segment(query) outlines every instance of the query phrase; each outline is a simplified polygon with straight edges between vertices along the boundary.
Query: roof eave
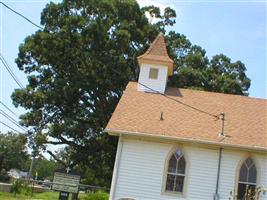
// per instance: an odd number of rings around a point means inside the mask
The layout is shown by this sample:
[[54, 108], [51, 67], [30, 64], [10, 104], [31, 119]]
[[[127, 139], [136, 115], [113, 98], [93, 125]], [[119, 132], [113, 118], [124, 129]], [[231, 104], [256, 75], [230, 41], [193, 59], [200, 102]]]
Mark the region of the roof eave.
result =
[[168, 76], [172, 76], [173, 74], [173, 63], [174, 63], [171, 59], [168, 61], [164, 61], [149, 59], [143, 57], [139, 57], [137, 58], [139, 66], [141, 66], [142, 63], [152, 64], [156, 64], [165, 65], [168, 67]]
[[212, 145], [216, 146], [232, 148], [246, 150], [250, 150], [262, 152], [267, 152], [267, 148], [258, 146], [250, 146], [234, 144], [230, 144], [221, 142], [218, 142], [206, 140], [194, 139], [178, 137], [168, 136], [160, 135], [156, 135], [149, 133], [133, 132], [120, 130], [108, 129], [103, 130], [109, 134], [109, 135], [118, 136], [123, 136], [121, 135], [130, 136], [135, 136], [161, 139], [168, 140], [186, 142], [188, 142], [200, 144]]
[[138, 57], [137, 58], [137, 59], [139, 63], [142, 62], [152, 62], [150, 61], [154, 62], [152, 61], [158, 62], [172, 64], [175, 62], [170, 58], [168, 57], [167, 56], [165, 60], [156, 59], [148, 58], [145, 56], [140, 56]]

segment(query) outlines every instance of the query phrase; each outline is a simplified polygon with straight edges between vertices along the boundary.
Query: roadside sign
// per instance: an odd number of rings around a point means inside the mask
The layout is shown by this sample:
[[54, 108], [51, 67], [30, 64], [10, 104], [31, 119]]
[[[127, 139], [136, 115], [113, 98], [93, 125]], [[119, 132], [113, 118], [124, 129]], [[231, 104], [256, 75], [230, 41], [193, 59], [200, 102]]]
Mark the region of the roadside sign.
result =
[[52, 188], [53, 190], [62, 191], [60, 192], [78, 193], [79, 191], [79, 189], [80, 175], [73, 173], [72, 174], [68, 168], [66, 174], [65, 170], [58, 170], [54, 172], [54, 176]]

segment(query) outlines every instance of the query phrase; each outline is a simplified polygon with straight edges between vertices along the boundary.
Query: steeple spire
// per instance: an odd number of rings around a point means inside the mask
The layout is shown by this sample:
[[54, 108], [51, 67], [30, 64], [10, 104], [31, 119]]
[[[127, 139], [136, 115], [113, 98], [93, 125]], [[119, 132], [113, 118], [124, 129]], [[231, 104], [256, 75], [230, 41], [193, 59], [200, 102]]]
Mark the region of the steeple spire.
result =
[[173, 73], [173, 61], [169, 56], [167, 50], [165, 41], [164, 36], [162, 32], [159, 33], [159, 34], [150, 46], [148, 50], [143, 54], [137, 57], [139, 64], [141, 67], [141, 63], [146, 63], [163, 64], [168, 66], [168, 74], [170, 77]]
[[168, 75], [171, 76], [173, 73], [173, 61], [169, 56], [167, 51], [166, 44], [164, 38], [164, 34], [160, 33], [153, 42], [150, 46], [149, 48], [144, 54], [137, 57], [139, 63], [140, 69], [139, 77], [138, 81], [139, 83], [137, 88], [139, 91], [159, 93], [163, 93], [165, 92]]

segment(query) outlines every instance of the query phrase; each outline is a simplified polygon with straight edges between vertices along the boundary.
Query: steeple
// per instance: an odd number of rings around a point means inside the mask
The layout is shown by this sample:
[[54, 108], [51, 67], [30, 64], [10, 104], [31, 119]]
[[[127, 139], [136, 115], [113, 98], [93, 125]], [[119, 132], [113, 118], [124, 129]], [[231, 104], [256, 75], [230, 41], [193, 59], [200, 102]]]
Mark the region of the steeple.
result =
[[139, 64], [140, 67], [142, 63], [151, 63], [167, 65], [168, 67], [168, 74], [170, 77], [173, 73], [173, 61], [168, 55], [165, 41], [164, 36], [162, 32], [159, 33], [159, 34], [150, 46], [148, 50], [143, 54], [137, 57]]
[[173, 73], [173, 61], [168, 55], [163, 33], [160, 33], [153, 42], [145, 53], [137, 57], [140, 68], [139, 80], [137, 81], [141, 84], [138, 84], [138, 90], [141, 91], [149, 92], [153, 92], [157, 91], [161, 93], [164, 93], [165, 91], [168, 75], [171, 76]]

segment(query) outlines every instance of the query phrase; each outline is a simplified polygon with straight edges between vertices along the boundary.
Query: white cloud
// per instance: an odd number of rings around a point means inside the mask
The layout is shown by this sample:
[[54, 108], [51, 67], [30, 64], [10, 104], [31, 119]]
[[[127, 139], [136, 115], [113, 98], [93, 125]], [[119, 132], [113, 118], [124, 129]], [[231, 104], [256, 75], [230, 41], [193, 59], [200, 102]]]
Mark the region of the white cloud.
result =
[[[170, 4], [162, 1], [152, 0], [137, 0], [138, 3], [140, 7], [150, 6], [152, 5], [156, 7], [159, 7], [160, 9], [161, 14], [164, 14], [164, 11], [166, 7], [169, 7], [175, 10], [177, 15], [177, 10], [173, 4]], [[159, 21], [158, 19], [152, 18], [151, 20], [151, 18], [148, 12], [147, 11], [146, 16], [149, 19], [150, 23], [155, 23]]]
[[172, 4], [166, 3], [162, 1], [152, 0], [137, 0], [137, 1], [140, 6], [141, 7], [153, 5], [160, 8], [161, 13], [163, 13], [165, 8], [168, 7], [172, 7], [170, 8], [175, 9], [175, 6]]

